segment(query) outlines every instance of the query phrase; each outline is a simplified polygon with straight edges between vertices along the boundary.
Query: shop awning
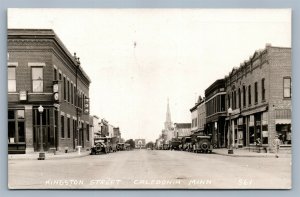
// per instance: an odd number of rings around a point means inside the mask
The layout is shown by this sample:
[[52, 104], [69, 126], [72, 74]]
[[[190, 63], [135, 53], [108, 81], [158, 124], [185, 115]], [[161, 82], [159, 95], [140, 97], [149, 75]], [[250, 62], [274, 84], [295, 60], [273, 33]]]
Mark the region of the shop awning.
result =
[[291, 124], [291, 119], [275, 119], [275, 124]]
[[231, 117], [232, 120], [240, 117], [242, 115], [239, 114], [235, 114], [237, 115], [232, 115], [230, 118], [229, 116], [225, 118], [225, 120], [229, 120]]
[[242, 112], [242, 114], [241, 112], [242, 116], [246, 116], [260, 112], [266, 111], [267, 110], [267, 106], [262, 106], [264, 107], [255, 108], [257, 109], [252, 109], [246, 112]]

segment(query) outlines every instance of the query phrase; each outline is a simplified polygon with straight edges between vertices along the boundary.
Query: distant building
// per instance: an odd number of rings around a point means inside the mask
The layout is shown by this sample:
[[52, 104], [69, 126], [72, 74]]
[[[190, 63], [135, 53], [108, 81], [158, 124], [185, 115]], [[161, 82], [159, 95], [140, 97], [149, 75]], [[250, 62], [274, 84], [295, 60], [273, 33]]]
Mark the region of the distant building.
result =
[[205, 94], [206, 120], [206, 131], [208, 135], [211, 135], [214, 147], [226, 147], [227, 138], [226, 135], [224, 127], [225, 125], [226, 112], [225, 105], [225, 98], [226, 94], [225, 85], [225, 81], [224, 79], [221, 79], [217, 80], [212, 84], [205, 90]]
[[205, 130], [206, 120], [206, 114], [205, 99], [200, 96], [199, 97], [197, 103], [195, 103], [195, 106], [190, 109], [191, 113], [191, 133], [194, 134], [199, 134], [203, 135], [205, 133], [204, 128]]
[[[262, 145], [266, 147], [273, 148], [272, 143], [276, 134], [284, 146], [291, 146], [291, 137], [292, 133], [291, 118], [292, 98], [291, 87], [292, 70], [291, 59], [291, 48], [275, 47], [267, 44], [265, 49], [256, 51], [250, 58], [242, 63], [239, 68], [235, 68], [225, 77], [226, 93], [226, 111], [230, 107], [232, 110], [231, 116], [226, 118], [227, 124], [232, 126], [232, 137], [234, 146], [255, 146], [257, 139], [261, 141]], [[228, 123], [231, 118], [231, 124]], [[227, 130], [229, 131], [228, 125]]]
[[180, 138], [190, 136], [192, 134], [191, 129], [191, 123], [174, 123], [174, 128], [175, 138]]
[[146, 144], [146, 140], [144, 139], [135, 139], [135, 148], [145, 148]]
[[101, 136], [104, 137], [108, 137], [109, 135], [108, 121], [103, 118], [102, 118], [99, 124], [101, 129]]
[[92, 141], [92, 147], [94, 144], [94, 140], [95, 138], [99, 138], [101, 136], [101, 132], [100, 119], [98, 116], [94, 115], [93, 117], [92, 115], [92, 125], [93, 125], [91, 134], [92, 136], [91, 135]]
[[115, 127], [114, 129], [113, 127], [113, 137], [115, 137], [119, 140], [116, 141], [121, 142], [121, 132], [119, 127]]
[[108, 124], [108, 137], [114, 137], [114, 126], [110, 124]]

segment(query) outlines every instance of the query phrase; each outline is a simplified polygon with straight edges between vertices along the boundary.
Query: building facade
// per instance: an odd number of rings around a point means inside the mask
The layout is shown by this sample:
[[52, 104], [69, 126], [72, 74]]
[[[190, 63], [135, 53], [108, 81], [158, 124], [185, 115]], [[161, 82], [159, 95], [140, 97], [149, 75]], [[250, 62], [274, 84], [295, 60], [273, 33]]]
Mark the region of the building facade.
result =
[[119, 127], [115, 127], [114, 129], [113, 127], [113, 137], [116, 137], [118, 140], [118, 142], [121, 142], [121, 132]]
[[92, 115], [92, 125], [93, 125], [91, 133], [92, 133], [91, 138], [92, 140], [91, 145], [94, 146], [94, 141], [95, 139], [100, 137], [101, 136], [101, 132], [100, 119], [98, 116], [94, 115], [93, 117]]
[[205, 134], [205, 131], [204, 131], [206, 123], [206, 114], [205, 99], [200, 96], [199, 97], [197, 103], [195, 103], [195, 106], [190, 109], [192, 122], [191, 123], [192, 126], [191, 131], [192, 134], [203, 135]]
[[225, 81], [224, 79], [221, 79], [217, 80], [205, 90], [205, 94], [206, 122], [206, 134], [211, 135], [212, 139], [212, 142], [215, 148], [220, 147], [226, 147], [226, 142], [227, 140], [225, 130], [224, 128], [225, 124], [226, 113], [225, 104], [225, 97], [226, 93], [225, 88]]
[[135, 139], [135, 148], [145, 148], [146, 144], [146, 140], [144, 139]]
[[191, 123], [174, 123], [174, 128], [175, 138], [177, 138], [181, 139], [182, 137], [186, 137], [191, 135], [192, 134], [191, 129]]
[[[90, 131], [89, 108], [85, 108], [85, 104], [89, 104], [89, 86], [91, 82], [89, 78], [80, 65], [80, 61], [75, 55], [71, 55], [53, 30], [45, 29], [9, 29], [8, 32], [8, 147], [9, 153], [20, 153], [40, 151], [41, 144], [45, 151], [51, 149], [72, 151], [78, 146], [85, 148], [90, 148]], [[40, 118], [39, 106], [43, 106], [43, 111]], [[43, 145], [40, 138], [43, 133]]]
[[276, 134], [284, 145], [289, 146], [291, 143], [291, 74], [291, 48], [273, 47], [267, 44], [265, 49], [257, 51], [251, 56], [249, 60], [244, 61], [238, 68], [234, 68], [225, 78], [226, 90], [226, 108], [232, 108], [232, 114], [228, 115], [227, 120], [228, 126], [231, 125], [233, 146], [237, 147], [261, 145], [273, 149], [272, 143]]

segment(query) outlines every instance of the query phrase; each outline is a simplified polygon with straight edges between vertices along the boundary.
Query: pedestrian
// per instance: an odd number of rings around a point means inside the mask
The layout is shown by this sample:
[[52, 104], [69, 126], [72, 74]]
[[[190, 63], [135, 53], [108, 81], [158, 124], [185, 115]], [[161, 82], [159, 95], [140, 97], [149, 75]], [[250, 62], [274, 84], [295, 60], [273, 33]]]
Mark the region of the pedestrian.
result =
[[196, 150], [196, 146], [197, 145], [193, 144], [193, 151], [195, 154]]
[[275, 135], [275, 139], [273, 140], [273, 144], [275, 151], [275, 157], [278, 158], [279, 157], [278, 154], [280, 146], [280, 138], [279, 140], [278, 135]]

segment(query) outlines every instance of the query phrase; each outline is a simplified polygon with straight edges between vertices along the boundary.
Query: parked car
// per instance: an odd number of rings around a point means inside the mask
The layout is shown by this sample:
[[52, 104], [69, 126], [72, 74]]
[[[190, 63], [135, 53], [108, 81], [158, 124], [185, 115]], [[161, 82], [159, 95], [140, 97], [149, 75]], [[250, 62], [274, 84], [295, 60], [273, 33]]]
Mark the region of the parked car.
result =
[[181, 141], [178, 139], [172, 139], [170, 148], [172, 149], [170, 150], [180, 150]]
[[197, 152], [206, 153], [212, 153], [213, 147], [212, 143], [211, 142], [211, 136], [197, 136], [195, 144], [196, 144], [196, 150]]
[[118, 151], [122, 151], [125, 150], [125, 143], [118, 143], [116, 147]]
[[93, 155], [101, 153], [101, 152], [106, 154], [109, 153], [109, 150], [105, 143], [104, 144], [103, 140], [95, 140], [94, 146], [91, 149], [91, 154]]

